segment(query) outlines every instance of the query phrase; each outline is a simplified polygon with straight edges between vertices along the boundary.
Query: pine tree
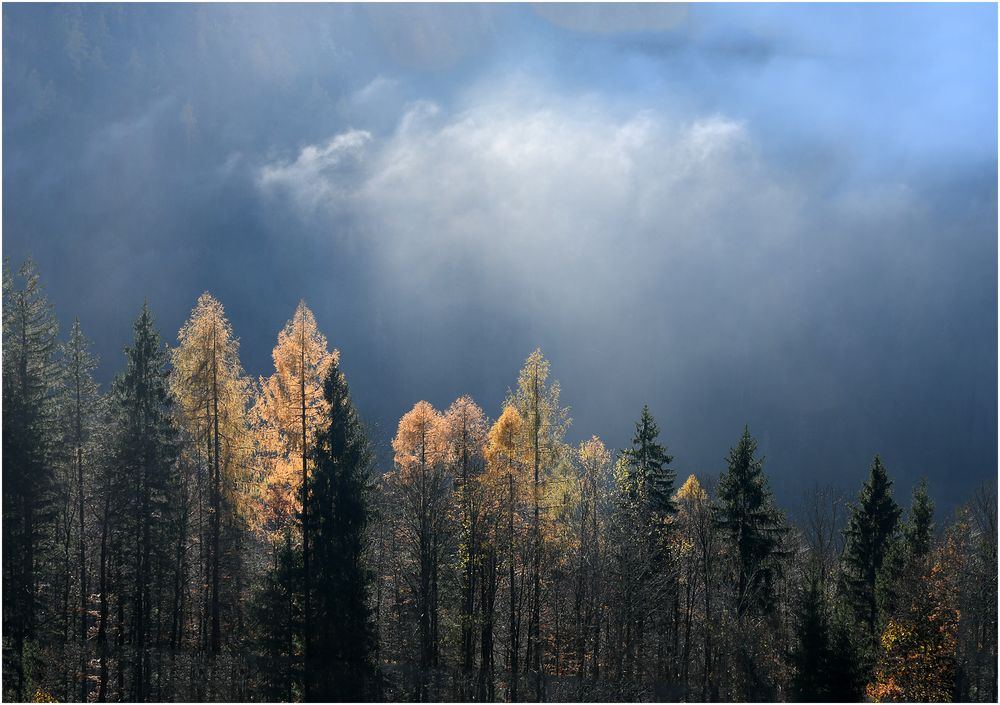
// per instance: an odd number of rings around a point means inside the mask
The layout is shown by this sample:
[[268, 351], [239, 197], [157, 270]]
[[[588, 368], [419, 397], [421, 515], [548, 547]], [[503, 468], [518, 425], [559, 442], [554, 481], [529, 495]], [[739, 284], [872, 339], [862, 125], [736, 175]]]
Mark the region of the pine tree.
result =
[[729, 467], [720, 479], [718, 494], [717, 521], [723, 532], [729, 535], [735, 552], [737, 593], [737, 615], [741, 616], [750, 612], [767, 611], [773, 600], [773, 587], [778, 568], [777, 558], [781, 539], [786, 530], [782, 516], [776, 508], [763, 468], [763, 460], [755, 458], [757, 443], [746, 427], [738, 444], [730, 450], [727, 460]]
[[312, 618], [315, 624], [314, 639], [306, 667], [315, 671], [315, 683], [310, 695], [319, 701], [365, 701], [375, 697], [373, 675], [374, 630], [368, 607], [371, 577], [363, 558], [365, 533], [369, 515], [368, 498], [372, 458], [367, 437], [353, 405], [346, 380], [335, 360], [328, 369], [324, 385], [327, 417], [321, 425], [312, 454], [316, 465], [310, 481], [309, 512], [313, 533], [310, 548], [314, 570], [310, 587], [314, 592]]
[[844, 554], [844, 575], [846, 591], [854, 609], [856, 618], [864, 625], [870, 643], [873, 644], [878, 632], [879, 619], [877, 582], [885, 560], [896, 534], [899, 517], [901, 512], [891, 495], [892, 484], [878, 454], [871, 464], [869, 478], [861, 489], [857, 504], [850, 506], [850, 516], [844, 532], [846, 542]]

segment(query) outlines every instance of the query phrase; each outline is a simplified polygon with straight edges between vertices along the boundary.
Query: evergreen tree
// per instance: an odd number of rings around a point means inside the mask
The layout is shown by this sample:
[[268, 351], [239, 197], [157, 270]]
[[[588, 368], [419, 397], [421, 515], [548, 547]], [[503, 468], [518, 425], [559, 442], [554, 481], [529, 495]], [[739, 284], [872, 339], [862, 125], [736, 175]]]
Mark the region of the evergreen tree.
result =
[[904, 530], [905, 544], [909, 560], [918, 560], [927, 556], [930, 550], [934, 527], [933, 520], [934, 505], [928, 494], [926, 479], [922, 479], [913, 490], [912, 500]]
[[296, 640], [301, 631], [301, 551], [294, 546], [291, 526], [284, 529], [284, 539], [272, 548], [273, 563], [263, 572], [257, 589], [254, 593], [249, 611], [251, 641], [261, 657], [263, 666], [259, 672], [260, 700], [267, 702], [291, 702], [302, 696], [296, 685], [301, 679], [300, 662], [297, 658]]
[[922, 480], [914, 488], [907, 520], [901, 524], [899, 533], [891, 539], [881, 568], [876, 579], [876, 599], [879, 613], [886, 619], [902, 619], [908, 605], [912, 604], [923, 590], [923, 577], [928, 569], [927, 560], [930, 552], [933, 527], [933, 504], [927, 493], [926, 481]]
[[830, 654], [829, 627], [819, 580], [814, 574], [806, 577], [806, 582], [799, 599], [798, 611], [792, 659], [794, 671], [792, 678], [792, 692], [795, 700], [805, 702], [824, 702], [829, 700], [826, 668]]
[[15, 280], [5, 261], [3, 279], [3, 430], [2, 476], [3, 480], [3, 620], [5, 697], [25, 700], [32, 663], [26, 663], [25, 646], [36, 638], [39, 625], [39, 570], [51, 525], [55, 487], [52, 457], [54, 442], [55, 394], [58, 382], [58, 370], [55, 357], [57, 326], [51, 307], [43, 291], [35, 264], [29, 258], [18, 271], [21, 288], [15, 288]]
[[313, 454], [315, 465], [307, 493], [312, 534], [311, 549], [314, 569], [310, 589], [314, 590], [311, 618], [315, 626], [312, 648], [305, 668], [314, 670], [314, 687], [309, 694], [319, 701], [362, 701], [372, 698], [374, 633], [368, 606], [371, 577], [363, 561], [365, 531], [369, 515], [368, 496], [372, 457], [366, 435], [352, 403], [346, 380], [335, 359], [330, 365], [323, 384], [328, 418], [322, 420]]
[[[672, 458], [658, 441], [659, 429], [647, 406], [644, 406], [640, 420], [636, 423], [632, 446], [622, 452], [614, 468], [615, 500], [610, 527], [614, 557], [613, 568], [619, 608], [614, 612], [622, 637], [620, 647], [622, 676], [635, 682], [630, 685], [642, 687], [642, 674], [646, 667], [643, 649], [651, 634], [656, 638], [656, 652], [663, 655], [665, 643], [664, 635], [677, 621], [669, 608], [677, 605], [677, 595], [667, 538], [668, 519], [677, 511], [673, 499], [675, 472], [669, 468]], [[639, 690], [630, 692], [639, 697]]]
[[720, 479], [718, 491], [717, 521], [723, 532], [729, 534], [735, 554], [737, 578], [737, 615], [741, 616], [749, 612], [769, 610], [773, 600], [773, 587], [779, 566], [777, 561], [781, 539], [786, 531], [781, 513], [776, 509], [766, 477], [763, 472], [763, 460], [754, 458], [757, 443], [746, 427], [738, 444], [728, 454], [728, 469]]
[[171, 516], [176, 506], [177, 486], [177, 433], [173, 423], [173, 405], [168, 391], [167, 352], [155, 327], [148, 305], [144, 305], [134, 325], [133, 344], [125, 349], [126, 369], [114, 380], [112, 403], [117, 429], [113, 464], [121, 475], [125, 486], [123, 526], [126, 563], [124, 567], [127, 584], [118, 587], [129, 595], [128, 632], [131, 663], [131, 700], [142, 701], [149, 697], [151, 625], [161, 616], [157, 612], [161, 606], [153, 598], [154, 574], [168, 559], [166, 552], [171, 544]]
[[863, 486], [856, 505], [851, 505], [848, 524], [844, 531], [846, 542], [844, 554], [844, 585], [856, 617], [865, 627], [869, 641], [873, 644], [878, 631], [879, 619], [877, 581], [896, 534], [901, 511], [891, 496], [892, 484], [878, 454], [871, 464], [869, 478]]
[[633, 492], [637, 493], [645, 510], [653, 521], [659, 523], [677, 511], [672, 499], [676, 474], [669, 466], [673, 459], [667, 452], [667, 448], [658, 442], [659, 428], [649, 410], [648, 405], [644, 405], [640, 420], [636, 424], [636, 429], [632, 441], [632, 447], [622, 452], [632, 476]]
[[793, 672], [791, 679], [792, 699], [804, 702], [850, 702], [859, 700], [862, 690], [855, 655], [849, 637], [849, 632], [844, 623], [831, 613], [818, 575], [814, 573], [805, 577], [805, 583], [799, 597], [791, 661]]

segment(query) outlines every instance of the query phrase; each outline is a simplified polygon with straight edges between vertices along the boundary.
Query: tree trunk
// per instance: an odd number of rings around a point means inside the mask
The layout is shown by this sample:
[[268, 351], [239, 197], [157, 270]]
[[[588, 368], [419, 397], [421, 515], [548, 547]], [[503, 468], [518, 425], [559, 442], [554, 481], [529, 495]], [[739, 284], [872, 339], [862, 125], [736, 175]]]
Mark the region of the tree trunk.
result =
[[508, 472], [509, 486], [509, 584], [510, 600], [510, 639], [511, 643], [509, 659], [510, 663], [508, 695], [508, 702], [516, 702], [518, 698], [518, 666], [519, 636], [516, 618], [515, 554], [513, 520], [515, 498], [513, 473], [512, 469]]
[[310, 530], [308, 522], [308, 494], [306, 404], [305, 391], [305, 327], [300, 322], [300, 387], [302, 454], [302, 508], [303, 558], [303, 603], [304, 607], [303, 620], [303, 647], [304, 657], [303, 680], [303, 700], [309, 702], [310, 663], [311, 651], [310, 646], [311, 626], [310, 621], [311, 607], [310, 563], [309, 540]]
[[220, 587], [220, 570], [221, 498], [219, 413], [218, 372], [218, 354], [216, 332], [213, 327], [212, 373], [213, 437], [214, 452], [213, 457], [212, 490], [211, 495], [213, 504], [212, 511], [212, 548], [211, 645], [212, 656], [219, 654], [221, 644]]
[[88, 693], [87, 662], [87, 597], [88, 593], [86, 563], [85, 508], [84, 478], [82, 444], [82, 408], [80, 372], [77, 368], [75, 376], [76, 406], [76, 449], [78, 497], [79, 541], [80, 608], [80, 629], [79, 633], [80, 645], [80, 702], [86, 702]]
[[106, 702], [108, 675], [108, 651], [107, 644], [109, 609], [107, 575], [108, 543], [110, 516], [110, 504], [111, 490], [106, 488], [104, 512], [102, 520], [101, 546], [99, 568], [99, 589], [100, 593], [99, 624], [97, 638], [97, 645], [100, 656], [100, 668], [98, 702]]

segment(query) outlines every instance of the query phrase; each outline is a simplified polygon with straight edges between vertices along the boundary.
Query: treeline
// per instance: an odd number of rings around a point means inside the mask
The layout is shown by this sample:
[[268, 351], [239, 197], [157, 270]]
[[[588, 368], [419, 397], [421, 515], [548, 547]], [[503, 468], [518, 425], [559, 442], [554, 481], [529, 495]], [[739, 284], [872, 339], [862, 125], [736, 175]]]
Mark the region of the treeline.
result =
[[891, 479], [878, 456], [853, 503], [821, 488], [810, 494], [793, 520], [775, 504], [753, 436], [744, 428], [719, 475], [679, 478], [653, 416], [643, 408], [630, 448], [613, 452], [596, 436], [574, 448], [565, 441], [570, 418], [541, 351], [531, 353], [494, 421], [467, 395], [440, 412], [423, 400], [402, 416], [394, 439], [392, 468], [378, 468], [340, 363], [303, 303], [276, 337], [273, 374], [252, 381], [240, 366], [238, 341], [218, 300], [204, 293], [171, 346], [162, 340], [147, 305], [139, 312], [120, 372], [103, 392], [92, 378], [97, 362], [77, 321], [63, 340], [32, 263], [13, 273], [5, 262], [3, 284], [3, 695], [5, 700], [132, 701], [455, 700], [466, 701], [997, 700], [997, 513], [995, 488], [984, 488], [945, 522], [937, 520], [925, 482], [918, 485], [905, 510], [893, 498]]

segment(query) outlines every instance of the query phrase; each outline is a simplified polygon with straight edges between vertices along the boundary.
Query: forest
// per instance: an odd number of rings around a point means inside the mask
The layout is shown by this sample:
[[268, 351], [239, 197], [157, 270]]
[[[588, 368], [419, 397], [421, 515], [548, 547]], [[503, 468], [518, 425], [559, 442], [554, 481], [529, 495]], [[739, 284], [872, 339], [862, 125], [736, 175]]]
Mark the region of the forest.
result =
[[205, 292], [176, 336], [160, 330], [147, 304], [139, 308], [113, 383], [103, 390], [94, 380], [97, 361], [78, 320], [63, 335], [34, 263], [4, 263], [2, 373], [3, 700], [10, 701], [983, 701], [997, 701], [997, 492], [991, 479], [947, 517], [935, 511], [931, 488], [921, 481], [908, 498], [894, 495], [891, 471], [876, 454], [865, 482], [848, 497], [820, 485], [792, 512], [777, 506], [751, 429], [734, 429], [732, 448], [720, 448], [717, 475], [677, 476], [668, 444], [649, 408], [637, 409], [630, 446], [610, 449], [596, 435], [574, 447], [565, 440], [571, 420], [553, 371], [539, 349], [527, 356], [500, 409], [484, 410], [466, 395], [440, 410], [423, 400], [401, 413], [386, 467], [379, 466], [368, 426], [355, 409], [339, 356], [303, 301], [276, 337], [271, 375], [252, 380], [241, 366], [239, 342], [220, 302]]

